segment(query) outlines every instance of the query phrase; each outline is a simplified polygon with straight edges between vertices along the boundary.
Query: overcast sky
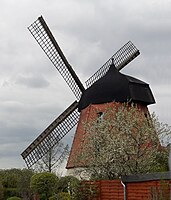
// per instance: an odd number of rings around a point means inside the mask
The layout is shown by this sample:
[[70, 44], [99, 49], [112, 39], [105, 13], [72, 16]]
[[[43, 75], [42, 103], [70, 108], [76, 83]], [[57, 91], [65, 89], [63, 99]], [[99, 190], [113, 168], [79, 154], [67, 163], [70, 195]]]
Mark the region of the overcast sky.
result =
[[68, 60], [80, 78], [83, 83], [95, 72], [123, 45], [130, 40], [137, 46], [141, 53], [137, 58], [123, 69], [122, 72], [135, 77], [149, 83], [154, 95], [156, 102], [154, 106], [149, 106], [149, 110], [156, 113], [161, 121], [165, 123], [171, 124], [171, 117], [170, 113], [171, 107], [171, 30], [171, 0], [97, 0], [1, 0], [0, 5], [0, 168], [22, 168], [26, 166], [20, 155], [20, 154], [57, 116], [75, 100], [74, 96], [58, 72], [50, 62], [26, 28], [42, 14]]

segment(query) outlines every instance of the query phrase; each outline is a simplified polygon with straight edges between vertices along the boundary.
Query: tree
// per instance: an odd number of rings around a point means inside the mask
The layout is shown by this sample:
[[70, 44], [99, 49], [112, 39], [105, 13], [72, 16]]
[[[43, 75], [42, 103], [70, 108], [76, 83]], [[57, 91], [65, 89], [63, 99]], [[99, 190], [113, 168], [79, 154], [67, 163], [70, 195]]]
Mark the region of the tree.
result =
[[[30, 199], [31, 194], [30, 187], [30, 179], [33, 174], [33, 171], [26, 169], [7, 169], [5, 170], [0, 170], [0, 179], [2, 182], [3, 187], [4, 191], [4, 199], [7, 199], [8, 197], [15, 196], [21, 196], [24, 200]], [[1, 188], [0, 190], [1, 192]]]
[[0, 175], [4, 188], [17, 188], [17, 184], [19, 177], [21, 173], [21, 171], [22, 170], [18, 169], [13, 168], [15, 169], [0, 170]]
[[[171, 135], [171, 131], [169, 126], [160, 122], [153, 112], [153, 114], [146, 113], [144, 112], [134, 104], [123, 104], [116, 107], [111, 108], [106, 108], [102, 118], [99, 120], [95, 119], [88, 123], [84, 123], [85, 135], [84, 141], [79, 150], [79, 154], [76, 159], [76, 162], [82, 162], [87, 163], [87, 167], [83, 170], [95, 179], [113, 179], [122, 175], [128, 175], [142, 173], [148, 173], [154, 171], [168, 170], [167, 160], [168, 154], [167, 149], [161, 146], [160, 142], [166, 141]], [[163, 161], [165, 164], [163, 167]]]
[[45, 197], [45, 199], [47, 199], [54, 194], [55, 191], [57, 186], [58, 179], [56, 175], [48, 172], [41, 172], [43, 173], [38, 173], [33, 175], [31, 178], [30, 186], [33, 192], [34, 192], [40, 195], [44, 195]]
[[46, 172], [44, 171], [51, 172], [56, 172], [56, 170], [66, 158], [69, 152], [69, 146], [67, 145], [64, 147], [63, 143], [58, 143], [56, 146], [52, 147], [44, 157], [40, 160], [39, 160], [35, 166], [34, 170], [38, 172]]
[[76, 178], [72, 176], [64, 176], [59, 179], [57, 190], [57, 199], [61, 200], [63, 199], [82, 200], [93, 199], [93, 198], [96, 193], [96, 186], [85, 182], [80, 181]]
[[4, 199], [4, 191], [2, 183], [0, 181], [0, 199]]
[[18, 178], [17, 188], [20, 195], [24, 200], [28, 200], [31, 199], [31, 195], [32, 195], [30, 187], [30, 184], [31, 178], [34, 174], [32, 170], [26, 169], [22, 169], [19, 177]]
[[17, 189], [19, 177], [20, 177], [21, 171], [20, 169], [14, 169], [16, 168], [12, 169], [0, 170], [0, 179], [1, 179], [4, 190], [4, 199], [7, 199], [8, 197], [15, 196], [19, 196], [18, 189]]
[[65, 177], [61, 177], [59, 180], [57, 189], [57, 193], [62, 192], [68, 192], [71, 196], [72, 197], [76, 191], [77, 188], [79, 184], [79, 180], [76, 178], [72, 176], [63, 176]]

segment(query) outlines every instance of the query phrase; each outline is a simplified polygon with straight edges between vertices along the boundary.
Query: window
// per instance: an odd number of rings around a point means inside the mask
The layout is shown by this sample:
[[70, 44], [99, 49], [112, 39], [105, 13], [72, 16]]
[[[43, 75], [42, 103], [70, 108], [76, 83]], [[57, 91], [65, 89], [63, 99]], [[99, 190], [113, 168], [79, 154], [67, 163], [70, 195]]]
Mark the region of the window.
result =
[[102, 121], [104, 114], [103, 112], [97, 112], [97, 121], [98, 123]]

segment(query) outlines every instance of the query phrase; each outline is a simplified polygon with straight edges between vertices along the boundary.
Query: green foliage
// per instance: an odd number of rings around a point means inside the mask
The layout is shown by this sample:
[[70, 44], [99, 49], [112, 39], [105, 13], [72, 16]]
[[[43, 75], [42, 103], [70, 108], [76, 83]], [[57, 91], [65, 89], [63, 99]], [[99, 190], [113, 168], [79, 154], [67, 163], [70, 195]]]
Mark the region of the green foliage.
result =
[[151, 191], [150, 198], [152, 200], [170, 200], [170, 185], [168, 181], [161, 180], [159, 185], [151, 187]]
[[75, 189], [75, 192], [71, 199], [74, 200], [83, 200], [92, 199], [96, 199], [96, 198], [98, 195], [98, 190], [97, 185], [92, 182], [88, 182], [84, 181], [86, 182], [80, 182]]
[[49, 200], [70, 200], [71, 198], [70, 199], [70, 194], [67, 192], [59, 192], [59, 193], [53, 196], [49, 197]]
[[44, 193], [43, 193], [39, 195], [40, 200], [47, 200], [46, 194]]
[[57, 195], [55, 195], [50, 197], [49, 196], [49, 200], [58, 200]]
[[14, 196], [7, 199], [8, 200], [21, 200], [21, 198], [19, 197]]
[[151, 171], [149, 172], [160, 172], [169, 171], [168, 161], [169, 153], [168, 149], [167, 148], [163, 148], [157, 153], [156, 154], [156, 158], [155, 156], [156, 164], [151, 167]]
[[7, 199], [9, 197], [15, 196], [19, 196], [19, 194], [17, 188], [4, 188], [4, 198]]
[[72, 195], [71, 196], [75, 193], [75, 189], [76, 189], [79, 183], [79, 180], [76, 178], [72, 176], [64, 176], [66, 177], [61, 177], [59, 180], [57, 190], [57, 192], [68, 192]]
[[33, 175], [34, 174], [33, 171], [27, 169], [23, 169], [22, 168], [21, 173], [18, 179], [17, 185], [17, 189], [21, 197], [26, 200], [31, 198], [31, 193], [30, 184], [31, 178]]
[[0, 181], [0, 199], [3, 199], [4, 197], [4, 189], [2, 183]]
[[57, 195], [58, 198], [56, 199], [61, 200], [70, 200], [70, 197], [69, 193], [65, 192], [61, 192], [57, 194]]
[[47, 199], [54, 194], [55, 190], [57, 185], [58, 179], [56, 175], [48, 172], [41, 172], [43, 173], [38, 173], [33, 175], [31, 178], [30, 186], [31, 186], [32, 191], [39, 194], [39, 195], [43, 195], [44, 194], [46, 199]]
[[0, 170], [0, 175], [2, 182], [3, 186], [6, 188], [17, 188], [17, 185], [18, 179], [21, 173], [21, 170], [19, 169], [10, 169], [6, 170]]
[[30, 170], [26, 169], [8, 169], [4, 170], [0, 170], [0, 179], [2, 182], [2, 183], [4, 190], [4, 198], [7, 199], [8, 197], [15, 196], [21, 196], [24, 200], [29, 199], [31, 195], [30, 186], [30, 179], [33, 174], [34, 173]]

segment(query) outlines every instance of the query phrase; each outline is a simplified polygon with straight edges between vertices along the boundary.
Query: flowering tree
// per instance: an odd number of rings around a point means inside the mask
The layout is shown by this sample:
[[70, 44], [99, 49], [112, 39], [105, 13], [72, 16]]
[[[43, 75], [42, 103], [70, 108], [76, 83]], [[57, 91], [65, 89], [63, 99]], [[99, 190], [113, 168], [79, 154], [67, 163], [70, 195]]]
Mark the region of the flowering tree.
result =
[[123, 104], [119, 106], [111, 108], [106, 108], [105, 112], [101, 115], [100, 120], [98, 117], [90, 122], [84, 126], [86, 134], [81, 146], [79, 156], [77, 156], [78, 161], [87, 163], [87, 167], [83, 169], [93, 178], [98, 179], [112, 179], [124, 175], [128, 175], [142, 173], [148, 173], [150, 172], [167, 170], [168, 150], [160, 144], [167, 141], [171, 134], [170, 126], [160, 123], [154, 113], [150, 115], [149, 113], [143, 111], [135, 105]]

